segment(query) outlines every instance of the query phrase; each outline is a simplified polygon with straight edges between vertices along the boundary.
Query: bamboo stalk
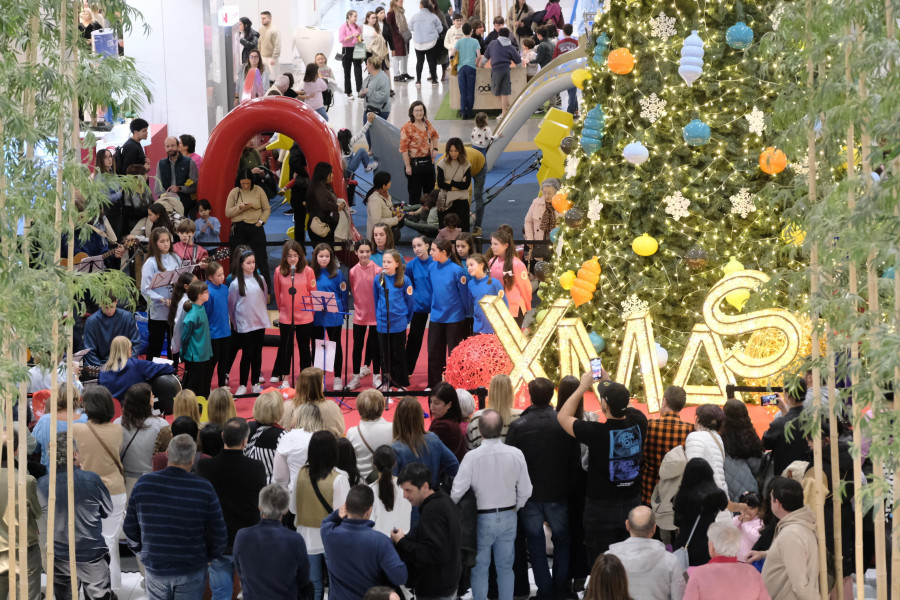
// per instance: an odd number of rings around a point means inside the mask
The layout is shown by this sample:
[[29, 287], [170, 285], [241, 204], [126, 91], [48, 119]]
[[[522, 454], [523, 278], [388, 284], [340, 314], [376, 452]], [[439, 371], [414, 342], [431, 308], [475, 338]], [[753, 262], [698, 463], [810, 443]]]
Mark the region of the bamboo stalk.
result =
[[828, 363], [828, 397], [830, 405], [829, 434], [829, 444], [831, 464], [832, 481], [831, 492], [832, 498], [835, 581], [836, 600], [844, 600], [843, 581], [844, 577], [843, 568], [843, 545], [840, 484], [841, 480], [837, 421], [840, 416], [840, 411], [836, 388], [835, 359], [833, 345], [826, 325], [826, 359]]
[[12, 394], [7, 394], [4, 403], [6, 423], [6, 467], [8, 501], [5, 517], [11, 524], [8, 529], [9, 543], [8, 559], [9, 563], [9, 575], [14, 578], [9, 582], [9, 600], [17, 600], [17, 587], [15, 583], [15, 574], [17, 570], [16, 550], [18, 528], [15, 516], [16, 498], [16, 489], [14, 472], [14, 424], [12, 415], [13, 409]]
[[[893, 575], [891, 583], [891, 598], [900, 598], [900, 567], [900, 519], [893, 517], [892, 522], [892, 571]], [[885, 0], [886, 39], [891, 43], [896, 39], [896, 22], [893, 16], [893, 6], [891, 0]], [[900, 504], [900, 487], [896, 483], [898, 461], [896, 453], [892, 453], [892, 474], [894, 479], [892, 487], [892, 506], [896, 509]], [[894, 277], [894, 327], [900, 327], [900, 278]], [[900, 367], [895, 367], [893, 389], [900, 390]], [[900, 398], [895, 392], [893, 404], [893, 412], [900, 412]], [[894, 159], [892, 173], [895, 177], [900, 170], [900, 159]], [[897, 203], [896, 193], [894, 195], [894, 217], [900, 217], [900, 207]]]
[[[67, 459], [67, 498], [69, 519], [68, 524], [69, 559], [71, 590], [71, 597], [75, 599], [78, 595], [78, 585], [76, 568], [75, 543], [74, 498], [74, 465], [72, 436], [68, 435], [66, 453]], [[73, 382], [73, 374], [74, 370], [73, 361], [74, 344], [73, 325], [69, 324], [67, 328], [67, 388], [70, 399], [75, 392]], [[72, 149], [80, 152], [81, 144], [79, 133], [78, 103], [77, 98], [73, 97], [70, 102], [72, 124], [70, 144]], [[74, 245], [75, 231], [74, 222], [70, 212], [68, 222], [69, 233], [68, 238], [70, 256], [74, 256]], [[73, 403], [67, 405], [67, 423], [69, 431], [72, 430], [74, 418]], [[67, 274], [70, 281], [74, 274], [74, 261], [70, 260], [67, 265]]]

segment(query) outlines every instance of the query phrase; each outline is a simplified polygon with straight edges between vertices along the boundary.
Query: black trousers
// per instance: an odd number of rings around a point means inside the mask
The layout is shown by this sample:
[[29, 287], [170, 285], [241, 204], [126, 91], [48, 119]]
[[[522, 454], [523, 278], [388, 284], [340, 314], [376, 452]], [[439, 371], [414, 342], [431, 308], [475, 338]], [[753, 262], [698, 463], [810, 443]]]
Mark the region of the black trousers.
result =
[[226, 383], [225, 379], [229, 372], [232, 364], [231, 343], [231, 337], [211, 339], [211, 343], [213, 351], [212, 366], [216, 371], [217, 377], [217, 387], [224, 387]]
[[[379, 344], [376, 337], [378, 334], [375, 326], [358, 325], [353, 324], [353, 348], [352, 352], [353, 368], [353, 374], [359, 374], [363, 364], [371, 366], [372, 372], [376, 374], [381, 372], [380, 350]], [[363, 363], [363, 353], [365, 345], [365, 362]]]
[[263, 226], [241, 222], [233, 222], [229, 241], [229, 245], [232, 252], [238, 245], [246, 245], [252, 250], [256, 258], [256, 266], [271, 291], [272, 287], [268, 263], [268, 255], [266, 247], [266, 234]]
[[[78, 582], [78, 587], [83, 590], [85, 600], [107, 600], [112, 598], [111, 582], [109, 564], [110, 558], [108, 553], [103, 556], [92, 561], [76, 561], [76, 575]], [[54, 595], [57, 600], [71, 600], [72, 596], [70, 582], [71, 574], [68, 556], [55, 555], [54, 564]]]
[[265, 334], [265, 329], [259, 329], [244, 333], [235, 332], [235, 357], [238, 350], [242, 352], [239, 370], [239, 385], [247, 385], [249, 375], [249, 383], [248, 387], [257, 384], [260, 376], [262, 363], [262, 350]]
[[[334, 376], [339, 378], [343, 376], [343, 352], [341, 334], [342, 336], [342, 326], [323, 327], [319, 326], [313, 326], [313, 339], [324, 339], [327, 332], [327, 339], [334, 342], [336, 346], [334, 357]], [[313, 352], [313, 360], [315, 360], [315, 352]]]
[[437, 323], [432, 321], [429, 327], [428, 344], [428, 387], [434, 389], [441, 380], [446, 366], [447, 357], [452, 351], [465, 337], [465, 320], [451, 323]]
[[424, 63], [427, 62], [432, 80], [437, 81], [437, 58], [440, 51], [436, 42], [435, 46], [428, 50], [424, 51], [416, 49], [416, 82], [421, 84], [421, 77]]
[[341, 61], [344, 73], [344, 92], [349, 96], [352, 92], [350, 75], [352, 66], [356, 86], [357, 94], [362, 88], [362, 59], [353, 59], [354, 47], [344, 47]]
[[405, 354], [406, 360], [407, 374], [411, 376], [416, 367], [424, 338], [424, 334], [429, 317], [429, 313], [419, 312], [415, 312], [412, 317], [407, 338]]
[[439, 211], [438, 214], [439, 222], [442, 228], [444, 225], [444, 217], [448, 214], [456, 214], [459, 218], [460, 223], [459, 227], [465, 232], [470, 231], [470, 209], [468, 200], [464, 199], [460, 199], [452, 202], [446, 211]]
[[382, 358], [382, 371], [390, 374], [390, 382], [396, 386], [407, 387], [410, 385], [408, 369], [406, 363], [406, 331], [395, 333], [380, 333], [378, 335]]
[[170, 360], [172, 358], [171, 347], [171, 333], [168, 321], [150, 319], [148, 322], [148, 345], [146, 355], [146, 360], [151, 360], [156, 357], [161, 357], [164, 343], [165, 343], [166, 355]]
[[184, 388], [191, 390], [199, 397], [209, 398], [212, 375], [215, 364], [214, 359], [198, 362], [184, 361], [185, 368], [185, 372], [182, 383]]
[[294, 238], [301, 246], [305, 246], [306, 240], [306, 212], [305, 197], [306, 187], [297, 185], [291, 191], [291, 207], [294, 212], [293, 218], [294, 226]]
[[431, 193], [435, 188], [436, 177], [433, 164], [431, 168], [421, 173], [413, 172], [413, 175], [407, 175], [407, 181], [408, 195], [410, 203], [419, 203], [423, 195]]
[[296, 339], [299, 350], [300, 364], [300, 371], [312, 365], [311, 340], [313, 336], [313, 323], [299, 324], [294, 326], [294, 336], [291, 335], [291, 324], [279, 323], [280, 341], [278, 351], [272, 373], [272, 377], [288, 377], [291, 373], [291, 368], [294, 358], [294, 338]]

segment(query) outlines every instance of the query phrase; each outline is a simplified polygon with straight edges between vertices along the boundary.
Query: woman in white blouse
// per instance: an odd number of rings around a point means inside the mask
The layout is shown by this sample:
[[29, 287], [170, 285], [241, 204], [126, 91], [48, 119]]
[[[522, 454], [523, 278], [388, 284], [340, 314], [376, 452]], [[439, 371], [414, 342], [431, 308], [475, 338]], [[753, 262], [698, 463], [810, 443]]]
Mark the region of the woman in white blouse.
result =
[[385, 398], [378, 390], [369, 389], [360, 393], [357, 399], [357, 409], [361, 419], [359, 425], [351, 428], [346, 432], [346, 437], [352, 444], [356, 451], [358, 468], [361, 478], [366, 479], [373, 470], [373, 455], [378, 448], [383, 445], [390, 446], [393, 441], [392, 424], [384, 419], [382, 415], [385, 408]]

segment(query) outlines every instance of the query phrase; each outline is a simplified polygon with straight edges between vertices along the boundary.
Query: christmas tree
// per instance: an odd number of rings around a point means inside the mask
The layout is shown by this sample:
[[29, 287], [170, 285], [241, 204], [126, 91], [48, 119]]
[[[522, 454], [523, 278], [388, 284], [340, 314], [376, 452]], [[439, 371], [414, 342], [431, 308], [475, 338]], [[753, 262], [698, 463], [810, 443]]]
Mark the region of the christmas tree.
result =
[[[773, 144], [771, 106], [781, 83], [775, 67], [762, 54], [759, 41], [777, 25], [778, 14], [773, 4], [751, 1], [697, 3], [692, 1], [610, 0], [588, 34], [593, 49], [583, 87], [582, 119], [576, 122], [575, 133], [580, 143], [567, 157], [564, 194], [555, 198], [554, 206], [565, 211], [565, 224], [553, 233], [556, 275], [541, 287], [544, 303], [571, 294], [597, 348], [606, 346], [608, 370], [615, 372], [626, 315], [636, 310], [649, 309], [656, 338], [673, 359], [662, 373], [663, 382], [670, 383], [693, 325], [703, 321], [700, 311], [710, 287], [723, 277], [725, 266], [770, 272], [791, 264], [780, 209], [764, 208], [756, 195], [775, 178], [788, 179], [798, 171]], [[601, 275], [593, 296], [571, 285], [583, 262], [597, 256]], [[741, 311], [749, 293], [727, 298], [735, 312]], [[741, 340], [727, 340], [726, 348]]]

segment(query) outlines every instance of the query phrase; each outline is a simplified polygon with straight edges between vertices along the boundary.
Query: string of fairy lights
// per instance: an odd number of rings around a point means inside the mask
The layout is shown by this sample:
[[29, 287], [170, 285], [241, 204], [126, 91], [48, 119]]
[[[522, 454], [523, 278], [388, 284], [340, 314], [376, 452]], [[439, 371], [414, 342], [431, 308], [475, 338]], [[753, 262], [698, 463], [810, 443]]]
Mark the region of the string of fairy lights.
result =
[[[621, 301], [633, 294], [649, 302], [658, 341], [678, 358], [694, 323], [703, 321], [701, 308], [708, 289], [723, 276], [721, 267], [734, 255], [748, 267], [764, 269], [784, 261], [781, 215], [755, 207], [745, 216], [732, 214], [729, 197], [745, 187], [754, 195], [769, 181], [759, 170], [759, 154], [766, 146], [764, 132], [750, 132], [746, 115], [758, 108], [766, 114], [784, 80], [775, 62], [759, 65], [758, 43], [743, 51], [727, 47], [724, 29], [742, 20], [752, 27], [756, 42], [771, 26], [759, 3], [709, 2], [619, 2], [611, 6], [607, 0], [607, 10], [598, 16], [590, 35], [593, 40], [605, 32], [609, 51], [627, 47], [636, 60], [629, 74], [614, 74], [604, 61], [589, 60], [583, 114], [596, 103], [604, 111], [605, 123], [600, 149], [589, 155], [578, 149], [571, 157], [579, 160], [577, 172], [563, 183], [574, 206], [585, 207], [591, 199], [603, 203], [600, 219], [577, 228], [560, 228], [564, 242], [556, 273], [576, 268], [586, 256], [597, 254], [603, 267], [594, 301], [581, 307], [579, 314], [593, 331], [605, 337], [606, 348], [616, 354], [623, 324]], [[695, 29], [703, 40], [705, 53], [702, 76], [690, 87], [678, 74], [679, 52], [685, 39]], [[682, 128], [697, 117], [713, 130], [708, 142], [696, 148], [682, 141]], [[676, 219], [665, 213], [663, 198], [680, 191], [690, 202], [687, 217]], [[658, 253], [642, 259], [632, 251], [631, 240], [648, 231], [659, 241]], [[653, 94], [666, 102], [664, 111], [654, 121], [640, 116], [640, 100]], [[633, 142], [643, 142], [650, 152], [650, 161], [632, 166], [623, 156], [624, 146]], [[652, 34], [651, 17], [675, 17], [675, 32], [664, 39]], [[692, 246], [706, 252], [709, 263], [699, 270], [689, 269], [682, 259]]]

